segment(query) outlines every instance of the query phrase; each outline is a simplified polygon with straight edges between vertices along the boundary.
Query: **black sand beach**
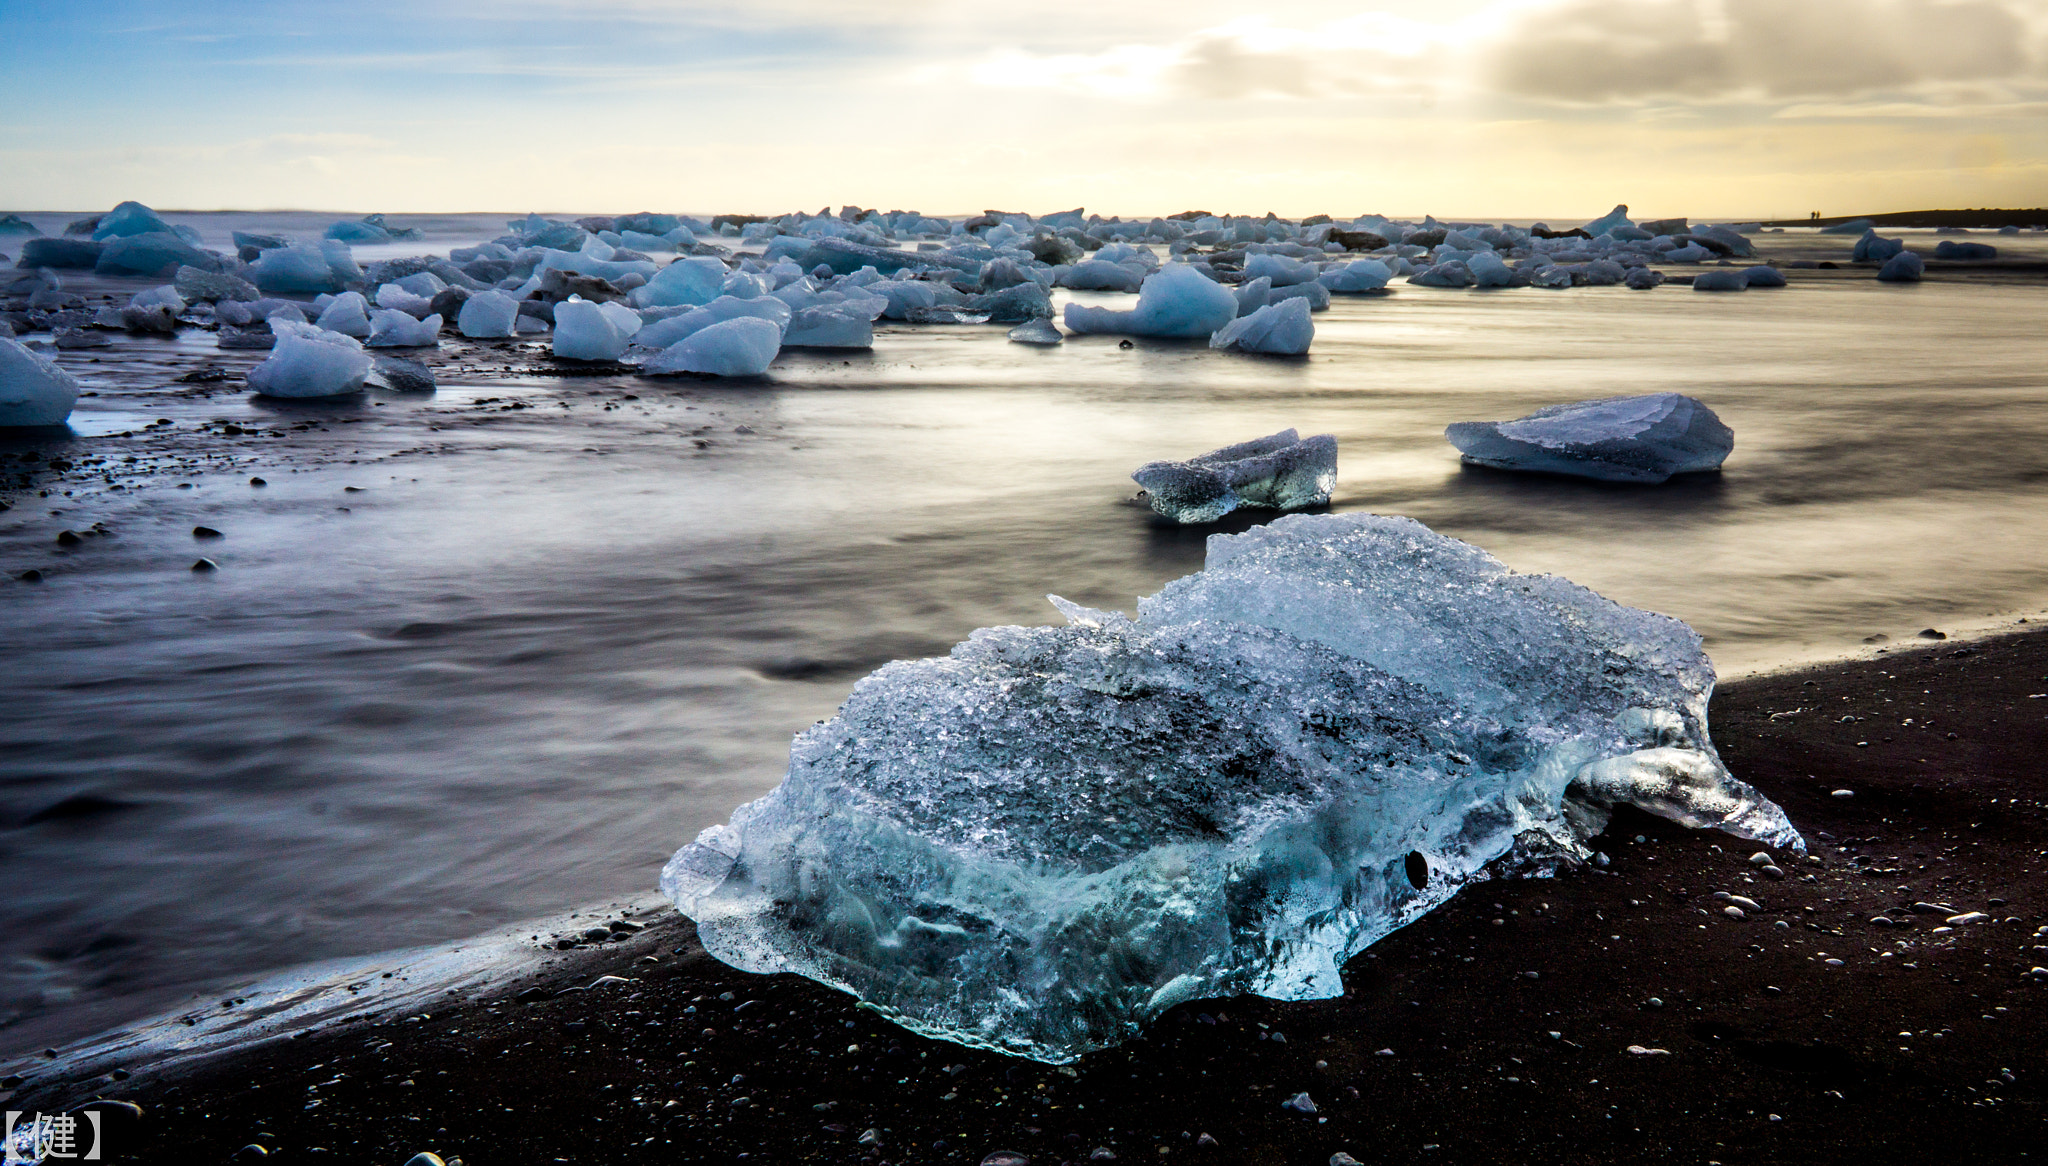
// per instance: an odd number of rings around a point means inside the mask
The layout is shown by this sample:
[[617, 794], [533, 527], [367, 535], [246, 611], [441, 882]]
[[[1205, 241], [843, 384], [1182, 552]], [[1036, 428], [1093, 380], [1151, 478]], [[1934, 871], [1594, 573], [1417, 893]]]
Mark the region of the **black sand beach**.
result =
[[[394, 1165], [423, 1150], [471, 1164], [677, 1162], [977, 1163], [1002, 1150], [1045, 1164], [1099, 1160], [1312, 1164], [1344, 1152], [1363, 1162], [2020, 1162], [2038, 1156], [2048, 1075], [2048, 830], [2040, 760], [2048, 737], [2048, 638], [2034, 631], [1974, 644], [1937, 643], [1725, 686], [1713, 704], [1714, 737], [1731, 769], [1779, 801], [1810, 840], [1810, 855], [1774, 854], [1780, 879], [1752, 860], [1754, 845], [1624, 811], [1597, 844], [1612, 862], [1554, 878], [1483, 883], [1351, 962], [1342, 999], [1296, 1005], [1246, 998], [1179, 1007], [1140, 1040], [1059, 1069], [918, 1038], [806, 980], [740, 974], [704, 954], [687, 921], [655, 913], [604, 941], [567, 948], [553, 971], [429, 1013], [344, 1023], [162, 1072], [140, 1063], [92, 1080], [9, 1079], [8, 1108], [53, 1109], [103, 1097], [139, 1105], [141, 1117], [104, 1105], [108, 1160], [176, 1164], [261, 1158]], [[1726, 894], [1756, 903], [1735, 919]]]

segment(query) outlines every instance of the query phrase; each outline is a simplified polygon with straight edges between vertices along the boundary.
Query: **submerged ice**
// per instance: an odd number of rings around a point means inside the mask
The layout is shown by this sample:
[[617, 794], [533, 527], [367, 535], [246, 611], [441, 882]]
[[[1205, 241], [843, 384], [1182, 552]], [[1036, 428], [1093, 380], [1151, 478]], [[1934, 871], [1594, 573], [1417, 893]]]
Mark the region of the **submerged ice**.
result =
[[1623, 607], [1558, 577], [1517, 575], [1487, 554], [1403, 518], [1292, 515], [1242, 535], [1211, 537], [1206, 567], [1141, 602], [1136, 620], [1055, 600], [1070, 626], [983, 628], [945, 658], [892, 663], [860, 682], [837, 716], [798, 735], [785, 782], [675, 854], [661, 884], [716, 957], [752, 973], [795, 972], [851, 993], [909, 1029], [949, 1040], [1056, 1063], [1120, 1042], [1181, 1001], [1251, 993], [1288, 1001], [1336, 997], [1345, 960], [1504, 864], [1538, 874], [1580, 857], [1617, 802], [1781, 847], [1804, 845], [1779, 808], [1723, 768], [1706, 731], [1713, 672], [1694, 633], [1677, 620]]

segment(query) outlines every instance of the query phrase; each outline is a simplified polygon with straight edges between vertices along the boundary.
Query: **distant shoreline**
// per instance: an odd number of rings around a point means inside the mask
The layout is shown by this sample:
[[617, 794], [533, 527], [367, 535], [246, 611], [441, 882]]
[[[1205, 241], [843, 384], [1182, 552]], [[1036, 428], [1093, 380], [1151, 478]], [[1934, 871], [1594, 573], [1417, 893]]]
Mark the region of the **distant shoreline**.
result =
[[2048, 208], [2018, 209], [1973, 209], [1921, 210], [1812, 218], [1769, 220], [1759, 224], [1768, 227], [1827, 227], [1866, 218], [1876, 226], [1895, 228], [1918, 228], [1955, 227], [1973, 229], [1995, 229], [2010, 225], [2023, 228], [2048, 223]]

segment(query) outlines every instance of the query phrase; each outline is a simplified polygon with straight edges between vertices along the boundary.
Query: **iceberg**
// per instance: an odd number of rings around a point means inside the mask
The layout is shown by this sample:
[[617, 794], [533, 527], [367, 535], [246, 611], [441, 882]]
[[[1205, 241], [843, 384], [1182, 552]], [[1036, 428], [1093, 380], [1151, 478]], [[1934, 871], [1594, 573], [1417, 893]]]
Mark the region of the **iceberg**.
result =
[[503, 292], [494, 289], [476, 294], [464, 302], [457, 315], [457, 329], [465, 338], [507, 338], [514, 335], [518, 312], [518, 301]]
[[122, 202], [110, 212], [99, 217], [91, 237], [98, 241], [155, 233], [176, 234], [174, 227], [150, 208], [131, 200]]
[[698, 373], [725, 376], [757, 376], [765, 372], [778, 354], [783, 338], [782, 327], [776, 320], [755, 316], [736, 316], [708, 324], [668, 347], [642, 366], [642, 372], [652, 374]]
[[403, 310], [388, 308], [373, 312], [370, 318], [371, 330], [365, 345], [369, 347], [436, 347], [443, 320], [440, 315], [431, 315], [422, 320]]
[[1243, 506], [1288, 511], [1327, 505], [1336, 480], [1337, 441], [1333, 435], [1320, 435], [1303, 440], [1293, 428], [1262, 438], [1229, 446], [1180, 462], [1166, 461], [1147, 463], [1131, 475], [1145, 491], [1153, 511], [1182, 524], [1210, 523]]
[[1143, 279], [1137, 306], [1130, 312], [1070, 303], [1065, 307], [1064, 324], [1070, 332], [1120, 334], [1192, 339], [1205, 339], [1237, 318], [1238, 302], [1233, 292], [1188, 265], [1174, 263]]
[[1608, 214], [1587, 223], [1581, 228], [1588, 237], [1597, 237], [1620, 228], [1629, 228], [1634, 226], [1628, 215], [1628, 205], [1619, 203]]
[[1621, 482], [1653, 484], [1664, 482], [1674, 474], [1718, 470], [1733, 446], [1733, 433], [1707, 406], [1692, 397], [1669, 393], [1616, 397], [1550, 407], [1510, 422], [1460, 422], [1447, 427], [1446, 437], [1470, 463], [1502, 469], [1547, 472]]
[[1056, 1064], [1125, 1041], [1170, 1007], [1193, 1000], [1251, 994], [1287, 1001], [1335, 998], [1345, 960], [1479, 880], [1506, 873], [1544, 873], [1590, 856], [1587, 844], [1618, 803], [1780, 847], [1804, 849], [1780, 808], [1726, 771], [1709, 741], [1707, 713], [1714, 675], [1696, 634], [1678, 620], [1620, 606], [1559, 577], [1515, 574], [1485, 552], [1405, 519], [1365, 515], [1292, 515], [1244, 534], [1211, 537], [1205, 569], [1140, 602], [1137, 619], [1054, 600], [1069, 626], [982, 628], [945, 658], [893, 663], [862, 680], [835, 717], [798, 735], [783, 784], [676, 852], [660, 882], [712, 955], [749, 973], [796, 973], [854, 995], [883, 1016], [924, 1035]]
[[637, 313], [618, 303], [595, 303], [575, 297], [554, 306], [553, 354], [558, 358], [586, 361], [616, 361], [624, 354], [633, 337], [643, 326]]
[[1310, 303], [1307, 299], [1295, 297], [1259, 308], [1246, 316], [1232, 321], [1212, 335], [1210, 342], [1212, 348], [1270, 355], [1302, 355], [1307, 353], [1314, 335]]
[[65, 422], [81, 390], [80, 382], [73, 375], [42, 355], [9, 338], [0, 338], [0, 428], [61, 425]]
[[268, 321], [276, 340], [269, 357], [252, 369], [247, 379], [251, 388], [261, 395], [285, 398], [313, 398], [346, 395], [361, 390], [374, 362], [357, 339], [340, 333], [274, 316]]

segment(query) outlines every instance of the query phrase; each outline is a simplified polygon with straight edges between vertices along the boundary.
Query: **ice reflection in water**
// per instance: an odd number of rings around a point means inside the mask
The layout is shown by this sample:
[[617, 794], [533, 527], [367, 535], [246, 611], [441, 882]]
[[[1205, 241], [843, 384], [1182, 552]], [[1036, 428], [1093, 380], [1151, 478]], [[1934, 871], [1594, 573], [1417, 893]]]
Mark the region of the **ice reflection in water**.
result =
[[[769, 384], [480, 378], [445, 353], [439, 397], [315, 407], [151, 396], [201, 341], [129, 343], [93, 370], [131, 390], [82, 403], [84, 435], [150, 418], [328, 425], [321, 465], [267, 462], [265, 491], [222, 469], [139, 491], [18, 506], [0, 526], [5, 567], [50, 566], [54, 530], [105, 520], [118, 536], [62, 560], [45, 586], [3, 588], [8, 667], [0, 677], [0, 924], [15, 953], [0, 974], [0, 1050], [32, 1048], [174, 1001], [207, 978], [457, 936], [580, 902], [645, 891], [674, 846], [779, 780], [790, 735], [831, 711], [857, 677], [890, 658], [938, 653], [982, 624], [1058, 622], [1043, 594], [1115, 608], [1200, 565], [1203, 533], [1161, 526], [1128, 499], [1130, 469], [1288, 427], [1340, 437], [1339, 509], [1408, 514], [1527, 570], [1561, 572], [1623, 603], [1679, 615], [1701, 630], [1724, 673], [1853, 650], [1863, 636], [2040, 608], [2048, 599], [2048, 443], [2038, 291], [2019, 287], [1843, 283], [1707, 298], [1680, 290], [1468, 293], [1410, 289], [1321, 314], [1312, 357], [1284, 362], [1094, 337], [1046, 350], [1005, 343], [1003, 328], [883, 328], [873, 356], [786, 355]], [[1440, 431], [1450, 420], [1516, 418], [1544, 404], [1655, 389], [1701, 397], [1737, 432], [1725, 474], [1639, 489], [1460, 468]], [[447, 419], [451, 405], [492, 395], [535, 404], [488, 426]], [[227, 569], [202, 581], [187, 574], [198, 522], [229, 534], [205, 550]], [[643, 397], [599, 413], [591, 391]]]

